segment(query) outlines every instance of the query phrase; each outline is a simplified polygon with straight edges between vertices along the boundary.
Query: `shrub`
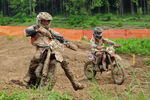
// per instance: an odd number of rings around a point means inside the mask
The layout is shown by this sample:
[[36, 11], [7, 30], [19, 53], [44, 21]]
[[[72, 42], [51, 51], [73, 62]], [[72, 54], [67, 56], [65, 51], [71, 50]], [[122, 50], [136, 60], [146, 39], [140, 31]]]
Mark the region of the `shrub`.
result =
[[69, 21], [67, 22], [71, 25], [76, 26], [86, 26], [87, 17], [83, 15], [70, 15], [69, 17]]
[[110, 21], [112, 19], [112, 15], [113, 14], [109, 13], [105, 15], [106, 20], [104, 21]]
[[124, 24], [120, 21], [117, 25], [118, 27], [122, 27], [123, 25]]
[[94, 27], [98, 25], [98, 21], [96, 17], [94, 17], [90, 23], [91, 26]]
[[1, 17], [0, 20], [0, 25], [5, 25], [10, 24], [12, 20], [10, 19], [12, 18], [6, 17]]

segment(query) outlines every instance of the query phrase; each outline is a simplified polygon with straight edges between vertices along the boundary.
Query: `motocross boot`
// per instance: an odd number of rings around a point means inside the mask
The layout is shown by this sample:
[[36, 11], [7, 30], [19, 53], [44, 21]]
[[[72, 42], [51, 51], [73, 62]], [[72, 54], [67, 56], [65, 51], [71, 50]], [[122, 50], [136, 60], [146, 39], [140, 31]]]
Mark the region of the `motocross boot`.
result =
[[28, 72], [26, 74], [23, 79], [24, 81], [24, 82], [28, 83], [30, 81], [31, 77], [35, 76], [34, 73], [35, 75], [34, 70], [36, 69], [32, 68], [29, 68]]
[[31, 78], [31, 76], [28, 71], [27, 73], [23, 79], [26, 84], [26, 87], [27, 89], [32, 88], [33, 84], [33, 78]]
[[64, 60], [61, 64], [62, 67], [66, 75], [70, 81], [75, 91], [83, 89], [85, 86], [80, 83], [76, 80], [74, 75], [73, 72], [70, 71], [68, 67], [68, 63], [65, 61]]
[[29, 72], [27, 72], [23, 79], [23, 81], [27, 83], [28, 81], [29, 83], [30, 77]]
[[37, 88], [36, 83], [36, 82], [35, 78], [30, 78], [30, 80], [26, 83], [26, 87], [27, 89], [31, 88], [35, 88], [33, 89]]
[[35, 82], [36, 75], [35, 74], [35, 70], [39, 63], [39, 62], [33, 59], [32, 59], [30, 63], [30, 65], [27, 73], [23, 79], [25, 83], [26, 81], [26, 88], [30, 87], [31, 85], [35, 85], [36, 81]]
[[72, 84], [75, 91], [83, 89], [85, 86], [82, 84], [78, 82], [77, 82], [73, 84], [72, 82]]

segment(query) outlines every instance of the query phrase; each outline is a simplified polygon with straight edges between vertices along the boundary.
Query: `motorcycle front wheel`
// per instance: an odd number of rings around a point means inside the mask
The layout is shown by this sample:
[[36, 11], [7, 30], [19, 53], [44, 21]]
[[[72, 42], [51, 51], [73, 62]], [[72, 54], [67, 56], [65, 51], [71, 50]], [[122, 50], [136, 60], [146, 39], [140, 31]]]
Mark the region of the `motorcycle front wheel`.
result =
[[112, 71], [111, 69], [112, 77], [113, 79], [115, 84], [121, 85], [124, 81], [125, 80], [125, 76], [123, 66], [121, 66], [115, 59], [115, 64], [113, 66]]
[[53, 59], [53, 61], [52, 59], [49, 65], [49, 68], [47, 73], [48, 73], [47, 77], [42, 77], [40, 83], [40, 87], [45, 89], [52, 90], [55, 84], [56, 80], [55, 74], [57, 70], [56, 66], [57, 68], [57, 63], [59, 63], [55, 60], [57, 59]]
[[85, 63], [84, 68], [84, 73], [86, 77], [90, 80], [94, 78], [95, 78], [96, 72], [94, 69], [95, 66], [93, 62], [91, 61], [89, 61]]

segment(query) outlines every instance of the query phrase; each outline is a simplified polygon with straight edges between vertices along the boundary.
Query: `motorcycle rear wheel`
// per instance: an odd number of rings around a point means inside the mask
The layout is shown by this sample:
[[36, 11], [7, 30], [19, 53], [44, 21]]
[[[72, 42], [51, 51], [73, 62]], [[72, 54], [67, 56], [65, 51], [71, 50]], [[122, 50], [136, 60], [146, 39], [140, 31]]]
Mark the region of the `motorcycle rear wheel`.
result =
[[116, 61], [115, 60], [116, 64], [115, 63], [111, 71], [113, 80], [114, 80], [114, 83], [120, 85], [124, 82], [125, 78], [124, 70], [122, 66]]
[[95, 66], [93, 62], [91, 61], [87, 61], [89, 62], [85, 63], [84, 68], [84, 73], [87, 78], [87, 79], [91, 80], [91, 79], [95, 78], [96, 72], [94, 69]]

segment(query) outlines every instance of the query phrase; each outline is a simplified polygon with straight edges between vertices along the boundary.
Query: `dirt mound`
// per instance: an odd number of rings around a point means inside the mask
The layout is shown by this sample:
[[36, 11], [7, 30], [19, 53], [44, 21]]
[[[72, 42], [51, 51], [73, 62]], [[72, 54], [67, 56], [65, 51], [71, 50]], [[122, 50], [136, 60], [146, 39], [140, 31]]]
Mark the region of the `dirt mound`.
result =
[[90, 50], [91, 47], [89, 42], [83, 41], [71, 41], [72, 43], [76, 45], [79, 49], [86, 50]]
[[[28, 38], [16, 38], [10, 39], [6, 37], [0, 37], [0, 77], [0, 90], [4, 90], [9, 91], [13, 88], [20, 88], [25, 89], [25, 84], [22, 80], [24, 76], [28, 69], [29, 64], [32, 57], [35, 52], [35, 48], [30, 44], [30, 39]], [[71, 85], [71, 84], [65, 75], [63, 70], [61, 69], [63, 68], [59, 68], [57, 74], [57, 81], [55, 87], [55, 92], [60, 91], [64, 93], [70, 93], [72, 97], [76, 99], [76, 100], [83, 99], [90, 99], [91, 97], [89, 94], [93, 86], [90, 84], [93, 82], [88, 81], [83, 72], [85, 63], [88, 59], [87, 54], [88, 50], [90, 50], [90, 45], [88, 42], [78, 41], [72, 41], [79, 49], [76, 51], [66, 48], [63, 54], [64, 55], [64, 59], [69, 62], [69, 66], [74, 72], [76, 76], [83, 85], [84, 83], [87, 87], [85, 89], [78, 91], [74, 91]], [[128, 55], [120, 55], [123, 59], [123, 63], [125, 66], [126, 79], [123, 85], [119, 85], [113, 84], [113, 80], [112, 80], [110, 72], [105, 73], [101, 74], [99, 72], [96, 76], [96, 80], [99, 86], [100, 86], [100, 90], [106, 90], [106, 92], [110, 92], [114, 93], [117, 91], [128, 91], [128, 86], [133, 79], [132, 75], [134, 70], [138, 78], [142, 80], [143, 80], [143, 76], [141, 76], [141, 71], [135, 69], [138, 68], [142, 68], [143, 71], [149, 73], [150, 75], [150, 67], [147, 67], [144, 63], [144, 58], [147, 58], [145, 57], [137, 56], [135, 61], [137, 66], [135, 67], [131, 67], [132, 61], [132, 56]], [[141, 90], [137, 87], [133, 90], [133, 92], [137, 92]], [[145, 90], [146, 86], [147, 85], [142, 85]]]

